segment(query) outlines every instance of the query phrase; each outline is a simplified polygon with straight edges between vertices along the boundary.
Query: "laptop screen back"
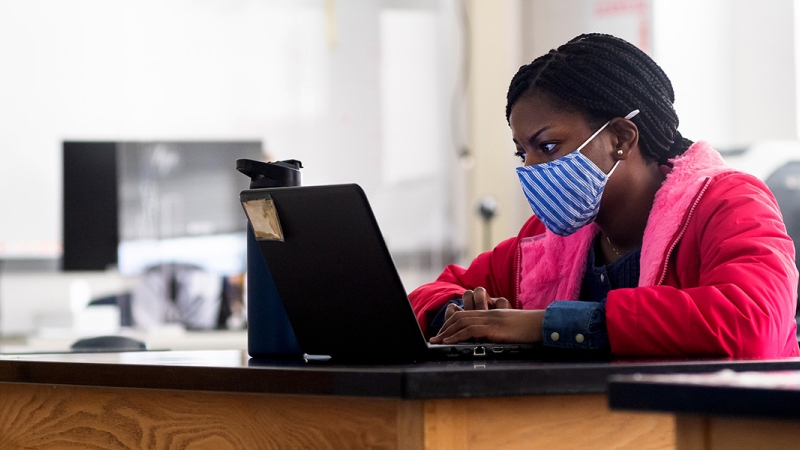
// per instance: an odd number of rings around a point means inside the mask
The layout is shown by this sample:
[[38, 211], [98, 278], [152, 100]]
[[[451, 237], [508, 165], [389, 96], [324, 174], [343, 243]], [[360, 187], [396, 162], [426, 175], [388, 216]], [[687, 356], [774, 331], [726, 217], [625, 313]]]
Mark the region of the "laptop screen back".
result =
[[357, 358], [406, 359], [425, 352], [426, 344], [410, 305], [405, 291], [364, 193], [358, 185], [323, 186], [275, 188], [242, 191], [240, 198], [252, 224], [268, 267], [283, 300], [286, 311], [301, 347], [306, 353]]

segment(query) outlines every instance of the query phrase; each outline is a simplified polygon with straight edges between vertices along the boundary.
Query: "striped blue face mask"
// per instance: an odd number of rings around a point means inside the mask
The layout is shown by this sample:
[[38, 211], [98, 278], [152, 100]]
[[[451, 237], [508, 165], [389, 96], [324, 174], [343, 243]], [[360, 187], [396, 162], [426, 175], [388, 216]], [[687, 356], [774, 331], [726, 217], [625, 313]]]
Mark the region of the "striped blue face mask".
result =
[[[525, 195], [534, 213], [552, 233], [562, 236], [569, 236], [582, 227], [594, 221], [599, 211], [600, 201], [607, 181], [618, 165], [619, 159], [607, 175], [589, 159], [579, 151], [609, 125], [609, 120], [574, 151], [558, 159], [546, 163], [516, 168]], [[635, 109], [624, 118], [631, 119], [640, 112]]]

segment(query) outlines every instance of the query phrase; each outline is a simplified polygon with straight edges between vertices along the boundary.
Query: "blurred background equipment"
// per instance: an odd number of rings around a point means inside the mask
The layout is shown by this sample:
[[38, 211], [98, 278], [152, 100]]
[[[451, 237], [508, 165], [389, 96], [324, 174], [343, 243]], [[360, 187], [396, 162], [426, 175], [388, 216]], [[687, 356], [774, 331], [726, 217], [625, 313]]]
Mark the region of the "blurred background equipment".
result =
[[102, 270], [117, 268], [122, 275], [137, 275], [154, 265], [165, 263], [190, 263], [209, 271], [225, 275], [244, 272], [244, 242], [246, 225], [236, 200], [239, 191], [247, 187], [246, 181], [229, 172], [233, 161], [238, 158], [261, 158], [263, 145], [259, 141], [159, 142], [110, 142], [68, 141], [63, 143], [63, 242], [62, 269], [68, 271]]
[[206, 271], [197, 266], [189, 264], [160, 264], [150, 268], [143, 273], [133, 291], [131, 300], [133, 324], [138, 328], [147, 329], [160, 327], [166, 324], [180, 324], [189, 330], [208, 330], [225, 326], [230, 309], [220, 307], [223, 303], [223, 277]]
[[496, 198], [492, 196], [484, 196], [479, 202], [477, 206], [477, 211], [482, 220], [483, 232], [483, 251], [487, 251], [492, 249], [491, 230], [491, 222], [497, 213], [498, 205]]

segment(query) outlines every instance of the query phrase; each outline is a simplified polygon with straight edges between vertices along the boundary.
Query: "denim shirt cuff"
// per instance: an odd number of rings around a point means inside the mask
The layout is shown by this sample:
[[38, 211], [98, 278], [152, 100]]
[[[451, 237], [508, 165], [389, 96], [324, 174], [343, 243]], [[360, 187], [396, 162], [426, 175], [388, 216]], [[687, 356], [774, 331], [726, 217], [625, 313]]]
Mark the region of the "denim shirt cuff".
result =
[[601, 302], [571, 301], [558, 301], [554, 302], [546, 308], [543, 324], [543, 345], [553, 347], [592, 350], [605, 349], [610, 348], [606, 324], [605, 300]]
[[458, 298], [449, 301], [442, 307], [436, 315], [430, 322], [426, 331], [426, 335], [429, 337], [432, 337], [438, 334], [445, 322], [446, 308], [451, 304], [455, 304], [460, 307], [463, 307], [463, 302], [462, 298]]

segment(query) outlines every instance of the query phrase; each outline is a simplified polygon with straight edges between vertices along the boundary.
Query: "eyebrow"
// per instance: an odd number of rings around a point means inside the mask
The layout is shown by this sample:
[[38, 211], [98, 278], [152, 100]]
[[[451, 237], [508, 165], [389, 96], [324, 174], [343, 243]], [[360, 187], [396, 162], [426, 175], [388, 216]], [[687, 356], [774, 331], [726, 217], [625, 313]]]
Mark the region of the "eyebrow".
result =
[[[540, 134], [550, 128], [552, 126], [548, 125], [536, 131], [536, 132], [527, 140], [529, 144], [532, 144]], [[514, 138], [512, 138], [512, 140], [515, 144], [519, 145], [519, 142]]]

